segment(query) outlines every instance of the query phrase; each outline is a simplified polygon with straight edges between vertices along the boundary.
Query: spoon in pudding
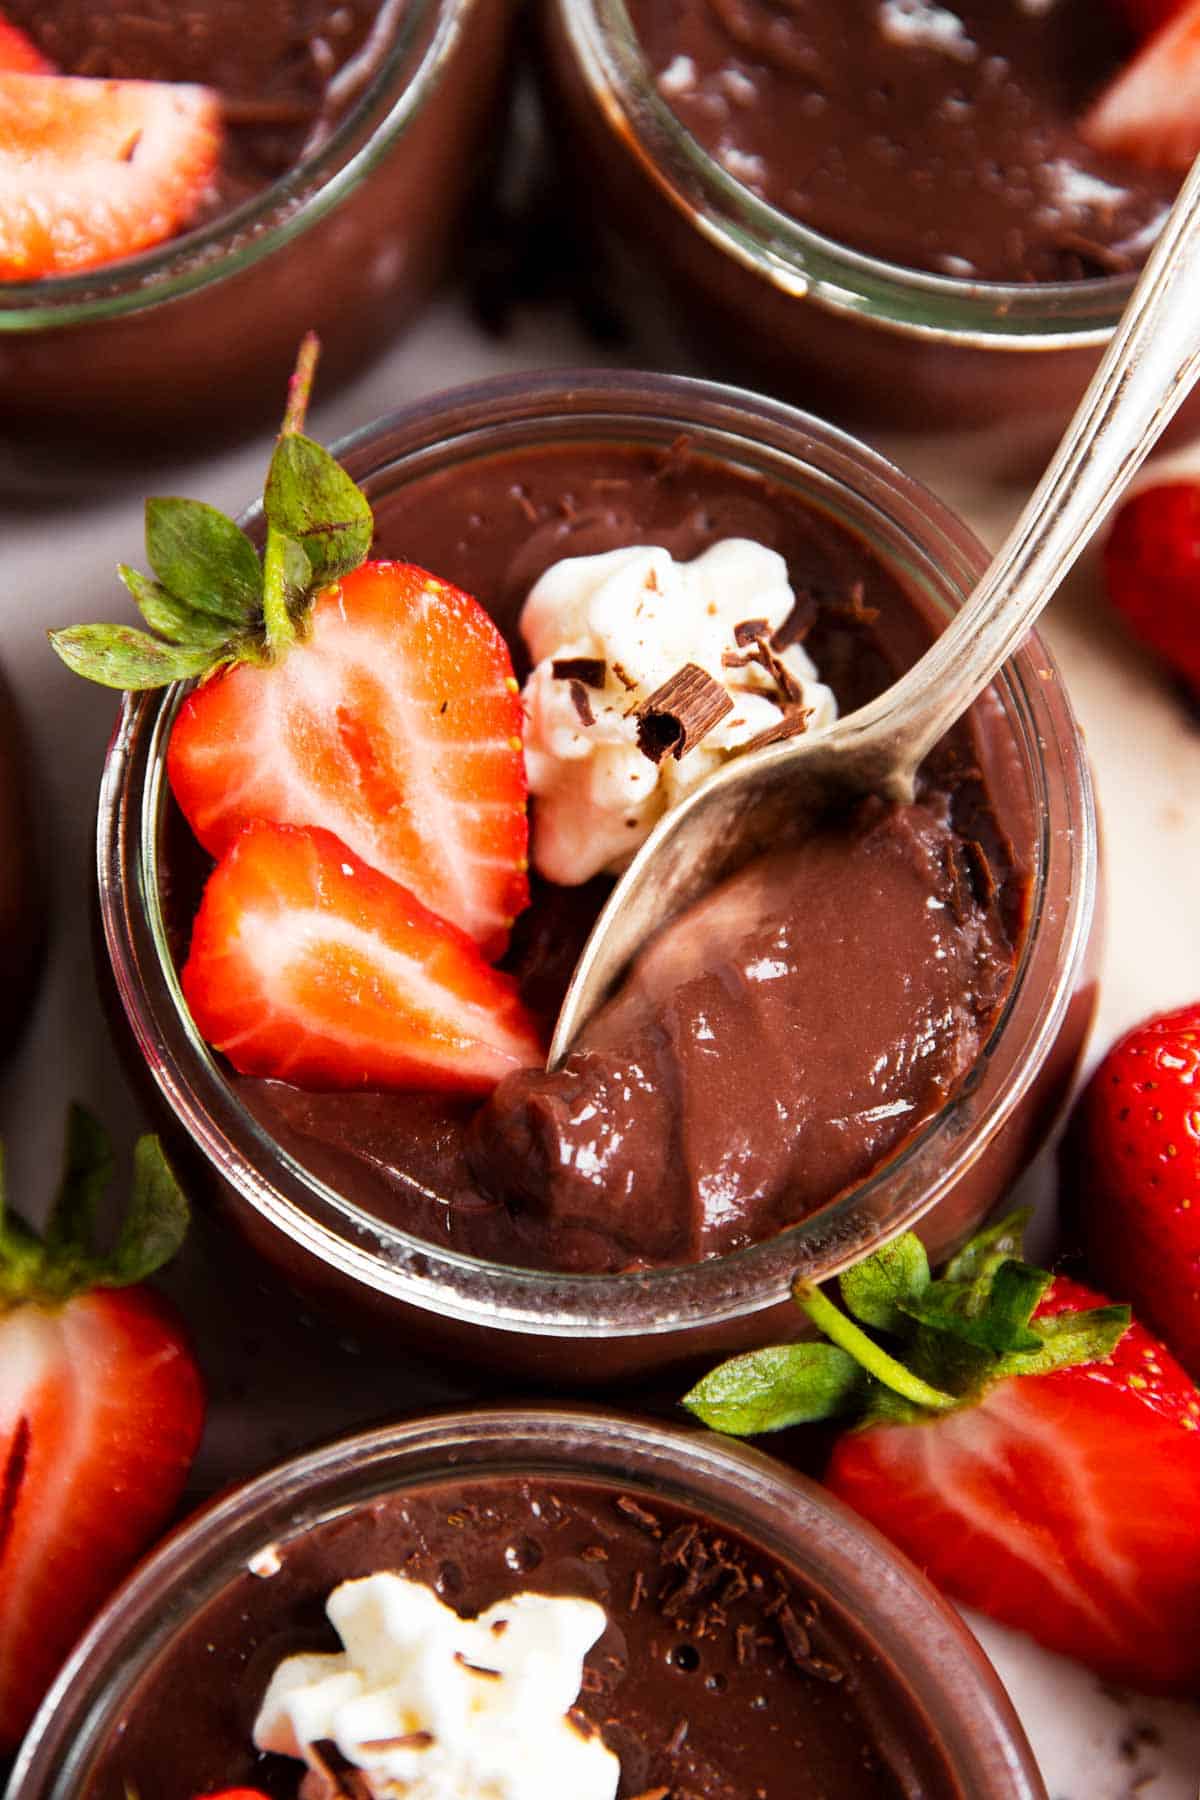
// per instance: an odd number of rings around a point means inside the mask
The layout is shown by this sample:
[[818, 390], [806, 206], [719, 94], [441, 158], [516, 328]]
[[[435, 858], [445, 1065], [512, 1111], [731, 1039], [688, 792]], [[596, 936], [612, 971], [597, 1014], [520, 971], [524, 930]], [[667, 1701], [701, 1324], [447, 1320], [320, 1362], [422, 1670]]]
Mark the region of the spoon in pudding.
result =
[[1042, 479], [971, 597], [920, 660], [875, 700], [820, 731], [801, 733], [731, 759], [661, 819], [620, 879], [592, 928], [559, 1013], [546, 1066], [557, 1069], [580, 1032], [654, 934], [786, 829], [872, 792], [897, 803], [912, 801], [918, 768], [937, 742], [988, 685], [1020, 643], [1183, 401], [1200, 370], [1200, 158], [1183, 185], [1092, 381]]

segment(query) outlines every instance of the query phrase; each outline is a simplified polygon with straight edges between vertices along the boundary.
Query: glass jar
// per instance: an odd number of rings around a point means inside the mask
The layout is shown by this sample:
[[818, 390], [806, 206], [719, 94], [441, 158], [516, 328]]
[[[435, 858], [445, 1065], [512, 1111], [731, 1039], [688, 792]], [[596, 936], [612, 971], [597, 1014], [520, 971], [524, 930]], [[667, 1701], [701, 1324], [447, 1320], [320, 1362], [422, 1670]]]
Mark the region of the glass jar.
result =
[[[752, 1449], [703, 1433], [585, 1409], [500, 1408], [445, 1415], [381, 1428], [303, 1455], [218, 1500], [165, 1543], [121, 1589], [81, 1642], [46, 1699], [20, 1753], [7, 1800], [79, 1800], [105, 1748], [114, 1744], [162, 1660], [200, 1612], [253, 1567], [286, 1567], [288, 1546], [312, 1528], [389, 1496], [430, 1486], [522, 1477], [596, 1484], [646, 1505], [672, 1501], [742, 1536], [785, 1566], [827, 1619], [837, 1619], [863, 1647], [863, 1674], [880, 1674], [881, 1705], [899, 1749], [942, 1792], [980, 1800], [1046, 1800], [1026, 1739], [994, 1671], [969, 1631], [914, 1567], [830, 1493]], [[217, 1643], [212, 1675], [229, 1689], [233, 1673], [246, 1667], [247, 1646]]]
[[[787, 1296], [796, 1270], [824, 1280], [906, 1228], [919, 1228], [937, 1258], [962, 1242], [994, 1208], [1041, 1143], [1066, 1094], [1091, 1021], [1095, 971], [1089, 948], [1097, 878], [1096, 822], [1084, 749], [1061, 680], [1043, 644], [1033, 635], [983, 699], [991, 741], [1004, 747], [1004, 790], [1023, 823], [1020, 851], [1028, 876], [1027, 922], [1007, 1000], [975, 1065], [953, 1097], [885, 1164], [809, 1218], [754, 1246], [695, 1264], [608, 1275], [568, 1275], [501, 1265], [451, 1251], [381, 1221], [299, 1164], [249, 1112], [195, 1029], [183, 1001], [162, 902], [161, 871], [167, 808], [164, 750], [184, 688], [125, 699], [102, 780], [97, 831], [102, 973], [119, 1003], [112, 1011], [163, 1130], [188, 1149], [220, 1212], [298, 1289], [358, 1329], [372, 1329], [484, 1370], [512, 1371], [554, 1383], [610, 1381], [798, 1334], [802, 1318]], [[739, 391], [675, 377], [558, 372], [494, 380], [402, 410], [342, 443], [336, 453], [371, 498], [385, 549], [389, 497], [431, 477], [453, 482], [489, 457], [586, 445], [650, 446], [668, 455], [682, 438], [699, 458], [783, 487], [865, 544], [929, 621], [943, 620], [968, 595], [988, 560], [980, 544], [931, 494], [860, 443], [789, 407]]]
[[257, 419], [276, 416], [302, 334], [314, 328], [323, 340], [323, 382], [336, 380], [377, 350], [414, 314], [435, 284], [452, 246], [508, 71], [513, 0], [413, 0], [402, 9], [390, 48], [365, 93], [317, 150], [259, 195], [205, 226], [108, 268], [0, 286], [0, 429], [21, 447], [39, 430], [58, 437], [73, 425], [95, 438], [136, 440], [143, 459], [154, 448], [178, 451], [177, 428], [225, 436]]
[[565, 165], [589, 171], [571, 194], [572, 213], [604, 240], [620, 271], [614, 290], [630, 305], [651, 294], [660, 304], [645, 308], [656, 335], [699, 342], [706, 370], [745, 378], [848, 421], [913, 431], [1022, 422], [1015, 447], [1031, 458], [1051, 444], [1079, 399], [1133, 287], [1133, 273], [1072, 282], [1011, 284], [956, 279], [886, 262], [817, 233], [759, 198], [707, 152], [662, 99], [622, 0], [539, 0], [541, 64], [550, 119]]

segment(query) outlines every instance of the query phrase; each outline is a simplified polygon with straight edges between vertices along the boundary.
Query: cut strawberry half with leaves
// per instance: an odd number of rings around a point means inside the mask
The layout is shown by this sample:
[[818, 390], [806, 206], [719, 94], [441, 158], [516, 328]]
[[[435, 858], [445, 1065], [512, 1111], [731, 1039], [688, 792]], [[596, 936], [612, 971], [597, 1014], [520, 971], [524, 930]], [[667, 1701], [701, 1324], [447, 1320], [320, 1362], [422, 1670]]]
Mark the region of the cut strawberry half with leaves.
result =
[[544, 1060], [539, 1036], [511, 978], [489, 967], [466, 934], [425, 908], [411, 893], [369, 867], [326, 831], [260, 822], [244, 828], [211, 877], [203, 896], [181, 984], [200, 1032], [242, 1073], [273, 1077], [311, 1088], [395, 1087], [485, 1093], [510, 1071]]
[[1020, 1215], [983, 1234], [933, 1281], [919, 1239], [906, 1236], [840, 1278], [844, 1312], [819, 1290], [797, 1283], [797, 1299], [830, 1340], [755, 1352], [719, 1367], [686, 1396], [686, 1405], [715, 1428], [744, 1435], [847, 1412], [861, 1421], [835, 1444], [825, 1480], [956, 1598], [1123, 1683], [1141, 1688], [1195, 1694], [1200, 1668], [1200, 1396], [1177, 1361], [1122, 1307], [1019, 1261]]
[[493, 622], [474, 599], [417, 567], [370, 561], [321, 594], [312, 609], [306, 641], [270, 670], [245, 665], [228, 671], [189, 694], [176, 719], [167, 756], [171, 788], [199, 841], [218, 856], [249, 819], [319, 826], [332, 832], [366, 862], [408, 888], [429, 908], [469, 932], [490, 959], [503, 953], [514, 917], [527, 904], [527, 795], [521, 739], [522, 713], [508, 649]]
[[190, 85], [134, 81], [107, 81], [55, 75], [0, 73], [0, 279], [25, 280], [86, 270], [127, 257], [169, 238], [190, 223], [209, 191], [221, 144], [218, 96], [212, 90]]
[[1094, 1073], [1074, 1116], [1069, 1142], [1089, 1263], [1110, 1290], [1133, 1304], [1139, 1315], [1157, 1330], [1192, 1374], [1200, 1373], [1200, 1003], [1151, 1018], [1128, 1033], [1107, 1054]]
[[142, 1138], [135, 1148], [133, 1200], [114, 1249], [104, 1256], [93, 1245], [93, 1215], [114, 1169], [108, 1139], [92, 1117], [77, 1107], [70, 1115], [63, 1183], [43, 1241], [0, 1206], [0, 1751], [14, 1749], [48, 1685], [81, 1631], [124, 1573], [171, 1518], [200, 1438], [204, 1408], [201, 1384], [182, 1325], [164, 1301], [139, 1283], [176, 1252], [187, 1226], [187, 1206], [155, 1138]]
[[54, 66], [41, 52], [28, 36], [0, 14], [0, 73], [14, 73], [40, 75], [49, 75], [55, 72]]
[[469, 934], [491, 961], [503, 954], [513, 920], [527, 903], [527, 801], [520, 698], [507, 646], [490, 617], [471, 597], [420, 568], [393, 562], [365, 563], [374, 527], [367, 499], [326, 452], [298, 431], [312, 376], [315, 340], [303, 351], [286, 424], [274, 454], [263, 499], [268, 531], [262, 567], [251, 542], [232, 521], [198, 501], [153, 499], [146, 508], [147, 550], [155, 581], [123, 567], [121, 575], [156, 636], [123, 627], [87, 626], [50, 634], [56, 650], [76, 672], [111, 686], [148, 689], [186, 676], [208, 676], [179, 709], [168, 753], [169, 776], [176, 798], [203, 846], [219, 857], [245, 823], [257, 818], [330, 830], [357, 855]]
[[1186, 171], [1200, 150], [1200, 0], [1190, 0], [1149, 39], [1097, 99], [1080, 124], [1080, 135], [1095, 149], [1129, 157], [1147, 167]]

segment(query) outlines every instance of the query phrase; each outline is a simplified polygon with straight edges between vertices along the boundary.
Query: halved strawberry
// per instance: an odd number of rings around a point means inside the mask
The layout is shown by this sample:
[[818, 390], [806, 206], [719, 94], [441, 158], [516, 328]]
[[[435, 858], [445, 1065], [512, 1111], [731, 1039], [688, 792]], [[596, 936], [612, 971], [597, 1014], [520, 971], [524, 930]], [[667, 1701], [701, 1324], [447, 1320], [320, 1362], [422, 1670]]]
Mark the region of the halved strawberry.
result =
[[394, 1087], [485, 1093], [507, 1072], [542, 1061], [543, 1052], [534, 1022], [523, 1006], [511, 978], [490, 968], [466, 934], [429, 911], [411, 893], [365, 864], [327, 831], [257, 821], [237, 835], [206, 886], [181, 981], [199, 1031], [241, 1071], [316, 1088]]
[[213, 678], [190, 694], [177, 716], [168, 752], [168, 773], [175, 796], [202, 845], [219, 856], [250, 818], [317, 826], [332, 832], [360, 858], [412, 891], [428, 908], [464, 929], [491, 960], [503, 953], [513, 919], [528, 902], [526, 784], [521, 740], [522, 710], [507, 646], [488, 614], [462, 591], [410, 564], [370, 561], [317, 596], [307, 637], [269, 669], [243, 664]]
[[1095, 101], [1079, 126], [1082, 137], [1095, 149], [1125, 155], [1148, 167], [1187, 170], [1200, 150], [1200, 0], [1190, 0], [1156, 31]]
[[116, 261], [167, 239], [189, 223], [206, 196], [217, 162], [221, 140], [219, 100], [214, 90], [192, 85], [134, 81], [113, 81], [42, 74], [0, 73], [0, 279], [23, 280], [79, 271]]
[[67, 1167], [60, 1198], [42, 1243], [12, 1216], [0, 1225], [0, 1752], [13, 1750], [71, 1645], [122, 1575], [171, 1518], [202, 1431], [204, 1404], [201, 1382], [181, 1322], [163, 1300], [137, 1283], [177, 1249], [186, 1223], [186, 1206], [154, 1138], [141, 1140], [136, 1150], [134, 1203], [114, 1253], [100, 1257], [90, 1245], [91, 1212], [112, 1171], [107, 1139], [90, 1116], [75, 1108], [69, 1125]]
[[28, 36], [0, 14], [0, 73], [16, 73], [48, 75], [55, 73], [54, 66], [41, 52]]
[[743, 1435], [843, 1413], [862, 1422], [837, 1440], [824, 1477], [832, 1489], [878, 1527], [952, 1595], [1119, 1682], [1138, 1688], [1195, 1694], [1200, 1678], [1200, 1394], [1170, 1353], [1128, 1313], [1074, 1282], [1032, 1269], [1019, 1260], [1021, 1215], [983, 1233], [934, 1281], [918, 1239], [905, 1236], [840, 1277], [843, 1312], [823, 1292], [797, 1281], [796, 1298], [831, 1342], [794, 1344], [752, 1353], [717, 1368], [685, 1402], [708, 1423]]

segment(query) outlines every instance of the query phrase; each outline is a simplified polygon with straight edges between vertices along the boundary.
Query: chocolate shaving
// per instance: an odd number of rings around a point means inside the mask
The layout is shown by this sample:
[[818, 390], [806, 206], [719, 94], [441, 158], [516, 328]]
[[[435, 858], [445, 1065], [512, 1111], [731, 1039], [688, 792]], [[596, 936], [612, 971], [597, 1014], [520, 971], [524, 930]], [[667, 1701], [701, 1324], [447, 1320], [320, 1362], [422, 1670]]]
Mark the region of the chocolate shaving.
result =
[[660, 1786], [652, 1789], [648, 1789], [633, 1797], [632, 1800], [669, 1800], [671, 1789], [666, 1786]]
[[474, 1663], [462, 1651], [456, 1651], [453, 1658], [458, 1664], [474, 1674], [492, 1679], [502, 1679], [501, 1671]]
[[582, 1560], [593, 1563], [606, 1562], [608, 1558], [608, 1550], [602, 1545], [597, 1544], [584, 1547], [581, 1553]]
[[756, 643], [759, 639], [768, 637], [770, 628], [767, 618], [757, 618], [744, 620], [734, 625], [734, 644], [743, 649]]
[[587, 687], [582, 680], [572, 679], [569, 683], [569, 693], [581, 725], [585, 728], [591, 727], [596, 722]]
[[995, 901], [998, 890], [991, 866], [983, 846], [975, 839], [965, 840], [963, 847], [972, 888], [982, 909], [989, 910]]
[[346, 1758], [334, 1740], [321, 1739], [309, 1745], [309, 1752], [318, 1773], [324, 1776], [336, 1800], [373, 1800], [373, 1792], [365, 1772]]
[[753, 1626], [743, 1622], [736, 1627], [735, 1636], [736, 1658], [740, 1666], [754, 1660], [753, 1654], [755, 1639], [755, 1631]]
[[739, 651], [725, 651], [722, 656], [722, 666], [733, 669], [744, 668], [755, 662], [774, 680], [780, 692], [782, 704], [786, 707], [798, 705], [803, 700], [803, 688], [766, 636], [765, 631]]
[[598, 1727], [580, 1709], [572, 1707], [566, 1714], [566, 1720], [584, 1741], [590, 1741], [598, 1735]]
[[661, 1552], [663, 1562], [674, 1563], [686, 1561], [688, 1553], [699, 1532], [699, 1526], [694, 1522], [681, 1525], [666, 1539]]
[[667, 679], [636, 710], [638, 748], [656, 766], [669, 754], [677, 760], [696, 746], [733, 707], [733, 702], [724, 688], [696, 664], [688, 663]]
[[360, 1748], [369, 1752], [383, 1752], [400, 1749], [426, 1749], [432, 1747], [436, 1741], [435, 1734], [427, 1730], [419, 1729], [400, 1735], [362, 1741]]
[[783, 718], [754, 736], [742, 747], [747, 751], [759, 749], [802, 733], [807, 729], [808, 721], [812, 713], [812, 708], [795, 708], [785, 714]]
[[796, 596], [788, 614], [771, 636], [771, 644], [776, 650], [781, 652], [792, 646], [803, 642], [818, 619], [819, 607], [815, 596], [810, 590], [804, 590]]
[[617, 1497], [615, 1504], [618, 1511], [640, 1528], [656, 1538], [662, 1536], [662, 1527], [658, 1517], [640, 1504], [630, 1496], [622, 1495]]
[[639, 1569], [635, 1573], [632, 1584], [629, 1607], [631, 1613], [638, 1610], [645, 1591], [645, 1580], [643, 1571]]
[[1057, 248], [1078, 257], [1085, 266], [1090, 263], [1103, 274], [1118, 274], [1130, 272], [1135, 265], [1135, 259], [1128, 251], [1100, 243], [1077, 231], [1065, 230], [1057, 235], [1055, 242]]
[[790, 1604], [785, 1604], [779, 1611], [777, 1621], [785, 1647], [793, 1664], [803, 1672], [830, 1683], [843, 1681], [843, 1671], [835, 1665], [813, 1654], [810, 1636], [801, 1624]]
[[553, 659], [551, 666], [552, 676], [557, 679], [578, 681], [593, 689], [603, 689], [606, 679], [607, 665], [604, 659], [597, 657], [579, 656]]
[[613, 666], [613, 672], [627, 692], [635, 690], [638, 684], [636, 680], [630, 676], [621, 663], [614, 661]]
[[673, 1755], [678, 1754], [687, 1738], [689, 1727], [689, 1721], [685, 1718], [681, 1718], [676, 1724], [665, 1746], [667, 1753]]

